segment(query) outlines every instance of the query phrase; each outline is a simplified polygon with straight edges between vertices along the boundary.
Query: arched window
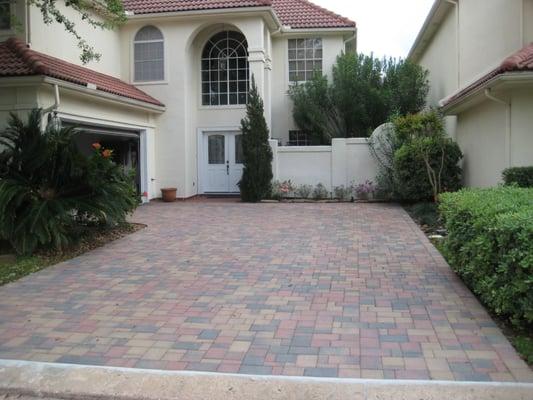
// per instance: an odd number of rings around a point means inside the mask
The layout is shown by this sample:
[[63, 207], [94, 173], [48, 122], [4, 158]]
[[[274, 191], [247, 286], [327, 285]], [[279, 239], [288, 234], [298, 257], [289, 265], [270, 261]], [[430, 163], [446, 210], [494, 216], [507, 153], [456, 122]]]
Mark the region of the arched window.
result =
[[246, 104], [248, 97], [249, 80], [248, 47], [246, 39], [241, 33], [233, 31], [224, 31], [213, 36], [207, 43], [202, 54], [201, 66], [202, 86], [201, 90], [202, 96], [202, 104], [207, 106], [234, 105]]
[[153, 26], [145, 26], [136, 33], [134, 40], [134, 78], [135, 82], [141, 82], [160, 81], [164, 80], [164, 41], [163, 36], [159, 29]]

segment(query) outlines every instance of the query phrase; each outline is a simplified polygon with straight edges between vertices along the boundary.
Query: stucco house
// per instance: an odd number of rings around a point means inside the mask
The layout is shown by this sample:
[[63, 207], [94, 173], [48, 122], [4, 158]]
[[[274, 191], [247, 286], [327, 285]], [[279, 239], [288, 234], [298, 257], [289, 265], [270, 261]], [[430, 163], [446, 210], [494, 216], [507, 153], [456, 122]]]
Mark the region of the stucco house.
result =
[[[354, 22], [303, 0], [124, 0], [128, 21], [115, 31], [96, 30], [79, 20], [79, 15], [64, 7], [64, 13], [76, 22], [78, 31], [102, 56], [100, 61], [82, 65], [76, 40], [57, 24], [45, 25], [38, 9], [22, 0], [0, 0], [0, 125], [4, 125], [9, 111], [24, 113], [35, 107], [43, 107], [55, 123], [80, 125], [85, 129], [78, 146], [87, 150], [95, 139], [113, 147], [122, 161], [138, 170], [138, 188], [150, 198], [159, 197], [161, 187], [178, 187], [178, 197], [184, 198], [206, 193], [238, 193], [237, 183], [242, 172], [239, 125], [245, 111], [250, 79], [253, 75], [264, 100], [266, 117], [273, 138], [285, 143], [306, 145], [306, 136], [298, 131], [292, 119], [291, 103], [287, 93], [291, 83], [305, 81], [316, 69], [328, 74], [341, 51], [356, 51], [356, 27]], [[19, 23], [14, 27], [10, 15], [15, 15]]]
[[481, 187], [493, 186], [501, 182], [501, 172], [507, 167], [533, 165], [533, 0], [436, 0], [409, 54], [409, 58], [430, 70], [430, 90], [428, 100], [429, 106], [440, 107], [447, 116], [447, 127], [449, 134], [457, 140], [465, 155], [464, 163], [465, 183], [470, 186]]

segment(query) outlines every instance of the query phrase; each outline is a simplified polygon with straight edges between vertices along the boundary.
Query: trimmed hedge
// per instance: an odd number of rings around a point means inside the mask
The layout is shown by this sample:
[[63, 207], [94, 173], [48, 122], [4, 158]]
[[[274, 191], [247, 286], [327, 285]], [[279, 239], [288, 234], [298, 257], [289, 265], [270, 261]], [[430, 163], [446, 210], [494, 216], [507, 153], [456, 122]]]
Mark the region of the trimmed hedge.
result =
[[514, 187], [500, 187], [489, 189], [470, 189], [441, 195], [440, 210], [449, 234], [444, 244], [444, 252], [451, 266], [489, 309], [496, 314], [509, 320], [518, 327], [524, 328], [532, 326], [533, 322], [533, 190]]
[[516, 185], [523, 188], [533, 188], [533, 166], [528, 167], [516, 167], [507, 169], [503, 171], [503, 178], [506, 185]]

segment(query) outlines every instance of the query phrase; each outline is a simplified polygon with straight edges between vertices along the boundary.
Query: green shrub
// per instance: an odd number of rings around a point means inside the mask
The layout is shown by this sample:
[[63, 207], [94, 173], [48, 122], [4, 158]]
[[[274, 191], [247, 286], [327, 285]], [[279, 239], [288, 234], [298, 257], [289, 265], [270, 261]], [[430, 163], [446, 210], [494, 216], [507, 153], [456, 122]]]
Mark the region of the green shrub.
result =
[[243, 151], [244, 165], [243, 174], [239, 185], [242, 201], [247, 202], [258, 202], [270, 196], [273, 188], [271, 186], [273, 177], [272, 168], [273, 153], [269, 143], [269, 130], [264, 115], [264, 106], [253, 77], [250, 91], [246, 114], [245, 118], [241, 122], [241, 129], [243, 136]]
[[429, 85], [427, 78], [428, 72], [421, 67], [407, 60], [386, 59], [380, 60], [371, 55], [353, 54], [341, 54], [333, 67], [330, 79], [317, 72], [311, 80], [291, 87], [290, 94], [294, 104], [293, 117], [299, 128], [311, 135], [313, 144], [330, 144], [333, 137], [368, 137], [377, 127], [386, 122], [395, 114], [403, 115], [418, 112], [424, 108]]
[[314, 200], [322, 200], [330, 198], [330, 194], [326, 187], [321, 183], [318, 183], [314, 189], [312, 195]]
[[459, 163], [463, 155], [458, 145], [445, 135], [442, 117], [436, 112], [432, 111], [419, 114], [396, 118], [393, 123], [398, 146], [395, 150], [392, 169], [394, 192], [395, 197], [399, 200], [412, 201], [438, 200], [440, 193], [459, 190], [461, 186], [461, 180], [462, 170]]
[[431, 137], [444, 134], [444, 125], [442, 117], [438, 112], [432, 111], [415, 114], [411, 114], [397, 117], [393, 119], [394, 129], [399, 146], [410, 142], [415, 139], [423, 137]]
[[312, 185], [304, 184], [305, 185], [300, 185], [296, 190], [296, 196], [302, 199], [308, 199], [311, 195], [313, 192], [313, 187]]
[[[404, 201], [424, 201], [433, 199], [434, 195], [432, 186], [428, 178], [428, 175], [424, 161], [413, 143], [409, 143], [404, 145], [395, 153], [393, 170], [395, 197]], [[462, 157], [462, 153], [458, 145], [450, 139], [445, 139], [444, 146], [444, 165], [441, 176], [441, 192], [446, 192], [455, 191], [461, 188], [461, 178], [462, 170], [458, 163]], [[431, 160], [431, 165], [436, 169], [440, 168], [441, 158], [441, 150], [439, 145], [435, 144], [430, 150], [429, 156]]]
[[503, 171], [503, 178], [506, 185], [516, 185], [523, 188], [529, 188], [533, 187], [533, 165], [528, 167], [516, 167], [507, 169]]
[[125, 221], [126, 215], [135, 209], [138, 202], [132, 179], [125, 174], [122, 168], [111, 161], [112, 154], [109, 150], [95, 149], [93, 155], [88, 159], [82, 156], [76, 148], [73, 141], [74, 128], [62, 129], [49, 128], [41, 132], [42, 112], [34, 109], [29, 115], [27, 124], [12, 113], [6, 129], [0, 133], [0, 146], [4, 146], [0, 156], [0, 163], [3, 167], [0, 171], [0, 238], [7, 240], [20, 254], [30, 254], [39, 246], [51, 246], [61, 248], [71, 243], [88, 224], [116, 224]]
[[463, 190], [456, 193], [448, 193], [441, 196], [440, 210], [449, 234], [444, 244], [444, 251], [451, 266], [463, 279], [468, 286], [473, 290], [492, 312], [509, 320], [519, 327], [531, 326], [533, 319], [533, 190], [513, 187], [501, 187], [489, 189]]

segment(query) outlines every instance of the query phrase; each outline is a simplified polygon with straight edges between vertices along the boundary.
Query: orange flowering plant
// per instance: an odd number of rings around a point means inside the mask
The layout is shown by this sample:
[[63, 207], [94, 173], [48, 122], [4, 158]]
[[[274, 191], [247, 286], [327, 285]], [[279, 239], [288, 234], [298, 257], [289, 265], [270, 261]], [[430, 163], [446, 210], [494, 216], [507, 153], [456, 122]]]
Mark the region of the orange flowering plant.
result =
[[30, 112], [26, 122], [17, 115], [11, 114], [7, 127], [0, 132], [0, 166], [0, 241], [6, 241], [20, 254], [30, 254], [40, 247], [64, 248], [74, 241], [86, 230], [100, 226], [114, 226], [125, 222], [127, 216], [140, 202], [131, 175], [111, 159], [112, 151], [103, 149], [100, 143], [92, 143], [92, 155], [86, 157], [80, 152], [75, 143], [76, 127], [60, 128], [51, 125], [42, 131], [43, 110], [37, 109]]

